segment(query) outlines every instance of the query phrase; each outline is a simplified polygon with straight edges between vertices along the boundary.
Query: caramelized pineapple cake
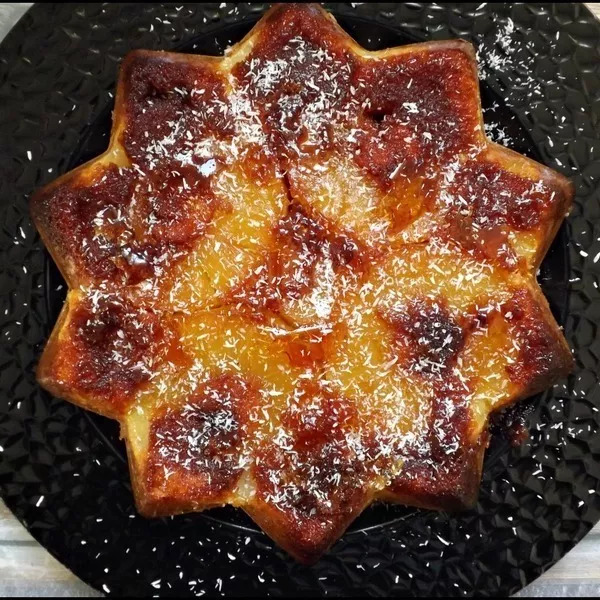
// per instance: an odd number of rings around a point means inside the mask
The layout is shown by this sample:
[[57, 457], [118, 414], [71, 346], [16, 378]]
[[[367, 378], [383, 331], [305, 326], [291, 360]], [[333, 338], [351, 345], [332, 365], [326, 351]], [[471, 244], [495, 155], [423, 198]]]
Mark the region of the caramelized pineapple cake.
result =
[[485, 139], [474, 50], [466, 41], [427, 42], [372, 53], [358, 46], [323, 9], [314, 5], [282, 5], [271, 9], [245, 38], [220, 58], [139, 50], [128, 55], [121, 66], [110, 146], [102, 156], [66, 174], [35, 194], [31, 212], [43, 239], [71, 289], [39, 365], [38, 381], [53, 394], [119, 421], [128, 452], [136, 502], [142, 515], [168, 515], [229, 504], [242, 508], [283, 548], [304, 563], [316, 560], [367, 505], [378, 499], [434, 509], [466, 508], [476, 502], [490, 413], [551, 385], [571, 369], [571, 353], [536, 282], [535, 273], [572, 200], [572, 187], [561, 175]]

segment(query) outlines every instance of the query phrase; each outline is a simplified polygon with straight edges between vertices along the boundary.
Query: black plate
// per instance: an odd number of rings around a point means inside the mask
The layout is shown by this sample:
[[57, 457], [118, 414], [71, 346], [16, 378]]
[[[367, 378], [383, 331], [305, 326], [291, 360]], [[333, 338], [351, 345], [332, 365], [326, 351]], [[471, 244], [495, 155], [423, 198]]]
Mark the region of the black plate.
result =
[[568, 551], [600, 519], [600, 427], [598, 369], [600, 358], [600, 262], [600, 206], [596, 183], [600, 173], [597, 103], [600, 25], [582, 5], [407, 4], [330, 5], [343, 26], [367, 48], [380, 48], [418, 40], [463, 37], [481, 46], [483, 102], [492, 137], [506, 139], [509, 146], [571, 176], [577, 187], [576, 205], [542, 266], [539, 279], [577, 357], [577, 373], [541, 397], [534, 398], [527, 422], [532, 436], [521, 448], [511, 448], [505, 439], [495, 438], [487, 456], [479, 503], [475, 510], [456, 516], [382, 505], [370, 507], [316, 567], [300, 567], [269, 541], [240, 510], [221, 509], [198, 515], [152, 520], [136, 516], [123, 447], [116, 424], [45, 394], [35, 383], [34, 366], [64, 298], [64, 283], [43, 248], [27, 215], [27, 200], [32, 190], [106, 149], [117, 65], [128, 50], [139, 47], [216, 54], [251, 29], [265, 5], [34, 5], [0, 46], [0, 491], [10, 509], [52, 554], [92, 586], [115, 595], [309, 595], [508, 595], [531, 581]]

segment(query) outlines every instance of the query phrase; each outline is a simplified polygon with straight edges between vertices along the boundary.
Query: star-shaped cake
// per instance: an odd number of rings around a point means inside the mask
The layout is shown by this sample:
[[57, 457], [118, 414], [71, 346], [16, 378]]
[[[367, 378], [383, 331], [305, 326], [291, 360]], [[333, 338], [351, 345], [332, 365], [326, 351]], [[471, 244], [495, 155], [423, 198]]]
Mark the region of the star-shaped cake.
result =
[[477, 498], [490, 414], [551, 385], [572, 368], [571, 353], [536, 282], [536, 271], [572, 201], [571, 184], [562, 176], [485, 138], [474, 49], [464, 41], [427, 42], [372, 53], [357, 45], [322, 8], [314, 5], [283, 5], [272, 8], [242, 41], [218, 57], [135, 50], [121, 66], [110, 146], [102, 156], [66, 174], [35, 194], [31, 212], [43, 239], [69, 285], [68, 297], [39, 364], [38, 381], [53, 394], [119, 421], [127, 447], [136, 503], [144, 516], [169, 515], [229, 504], [242, 508], [277, 543], [302, 562], [315, 561], [370, 502], [381, 500], [435, 509], [469, 508]]

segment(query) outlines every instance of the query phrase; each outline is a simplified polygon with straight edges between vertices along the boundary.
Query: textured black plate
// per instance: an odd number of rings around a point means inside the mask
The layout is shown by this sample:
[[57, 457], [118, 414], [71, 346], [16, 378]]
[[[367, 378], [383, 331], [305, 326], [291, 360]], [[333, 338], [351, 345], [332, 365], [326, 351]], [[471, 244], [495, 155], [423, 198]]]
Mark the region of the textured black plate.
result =
[[539, 279], [577, 357], [577, 373], [542, 397], [535, 398], [529, 418], [530, 440], [520, 448], [510, 448], [506, 441], [496, 438], [488, 452], [479, 503], [475, 510], [455, 516], [382, 505], [369, 508], [335, 547], [314, 568], [300, 567], [279, 550], [241, 512], [231, 509], [167, 519], [147, 520], [135, 514], [126, 463], [116, 424], [49, 396], [35, 384], [34, 367], [64, 297], [65, 287], [28, 219], [27, 201], [32, 190], [106, 149], [117, 64], [133, 48], [171, 49], [217, 54], [248, 31], [265, 5], [35, 5], [0, 46], [0, 493], [12, 511], [47, 549], [89, 584], [116, 595], [336, 595], [508, 595], [528, 583], [567, 552], [600, 517], [600, 393], [597, 376], [600, 360], [600, 207], [597, 181], [600, 176], [599, 105], [600, 26], [582, 5], [407, 4], [330, 5], [344, 27], [370, 49], [418, 40], [463, 37], [481, 46], [483, 103], [492, 136], [572, 177], [577, 187], [576, 205], [542, 266]]

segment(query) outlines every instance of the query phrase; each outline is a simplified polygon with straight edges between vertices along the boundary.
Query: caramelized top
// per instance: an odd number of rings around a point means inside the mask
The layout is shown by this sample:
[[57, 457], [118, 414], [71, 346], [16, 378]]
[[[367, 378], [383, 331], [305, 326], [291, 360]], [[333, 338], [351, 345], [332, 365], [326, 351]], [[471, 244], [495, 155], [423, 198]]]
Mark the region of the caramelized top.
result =
[[221, 494], [235, 484], [241, 475], [244, 466], [239, 459], [243, 441], [251, 432], [249, 421], [250, 410], [257, 400], [257, 388], [249, 381], [233, 374], [223, 374], [204, 383], [187, 398], [183, 406], [171, 406], [161, 409], [154, 417], [150, 430], [149, 453], [155, 460], [149, 462], [148, 486], [162, 488], [167, 495], [188, 494], [191, 499], [195, 496], [210, 497], [217, 500]]
[[489, 412], [545, 387], [570, 368], [571, 357], [533, 276], [570, 200], [570, 187], [558, 174], [488, 142], [483, 133], [474, 50], [465, 42], [435, 42], [372, 54], [357, 46], [321, 8], [309, 4], [274, 7], [246, 40], [219, 59], [142, 51], [131, 53], [122, 66], [110, 149], [102, 157], [41, 190], [32, 201], [36, 224], [73, 290], [41, 363], [39, 377], [53, 391], [121, 421], [130, 449], [139, 507], [149, 514], [166, 514], [231, 502], [241, 506], [302, 560], [316, 557], [374, 496], [430, 505], [472, 502]]

